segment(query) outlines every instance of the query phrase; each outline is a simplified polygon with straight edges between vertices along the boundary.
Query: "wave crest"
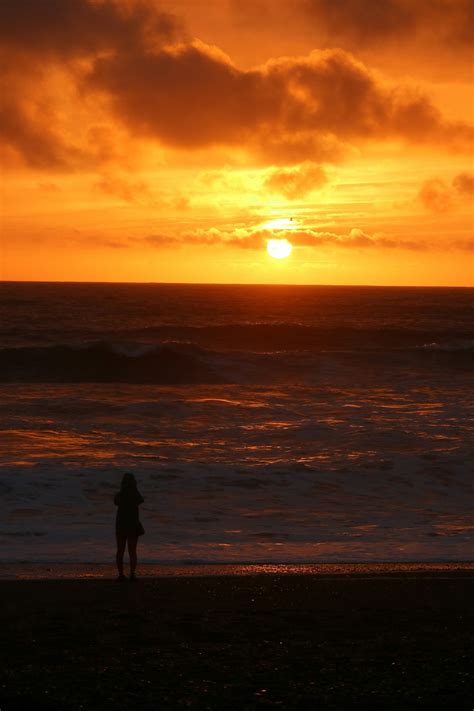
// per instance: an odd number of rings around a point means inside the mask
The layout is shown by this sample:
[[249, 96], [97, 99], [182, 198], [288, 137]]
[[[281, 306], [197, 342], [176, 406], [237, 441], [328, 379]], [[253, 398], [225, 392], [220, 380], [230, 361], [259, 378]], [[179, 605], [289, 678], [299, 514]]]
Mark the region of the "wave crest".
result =
[[7, 348], [0, 351], [0, 382], [100, 382], [168, 384], [227, 384], [299, 382], [316, 382], [321, 379], [337, 379], [341, 377], [362, 377], [367, 373], [384, 375], [402, 370], [423, 372], [428, 368], [450, 367], [471, 368], [474, 360], [474, 348], [463, 343], [432, 344], [405, 348], [364, 348], [362, 343], [355, 349], [323, 350], [278, 350], [256, 351], [208, 349], [194, 343], [170, 342], [155, 344], [128, 341], [116, 343], [99, 342], [77, 345]]

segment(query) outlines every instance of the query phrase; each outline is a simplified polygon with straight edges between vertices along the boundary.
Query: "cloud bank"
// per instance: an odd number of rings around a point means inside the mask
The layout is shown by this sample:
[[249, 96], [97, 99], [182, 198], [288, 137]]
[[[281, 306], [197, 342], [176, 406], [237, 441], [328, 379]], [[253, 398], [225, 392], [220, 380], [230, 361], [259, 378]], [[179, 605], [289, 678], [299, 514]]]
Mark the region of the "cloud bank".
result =
[[[0, 3], [1, 58], [4, 68], [1, 90], [5, 105], [0, 118], [0, 137], [4, 157], [41, 169], [77, 170], [96, 166], [104, 158], [103, 132], [112, 136], [124, 132], [131, 139], [150, 141], [170, 149], [197, 150], [220, 146], [246, 151], [248, 156], [265, 164], [288, 165], [304, 162], [339, 162], [352, 147], [388, 140], [467, 151], [473, 141], [473, 126], [446, 119], [427, 96], [403, 85], [387, 83], [342, 49], [317, 50], [305, 57], [276, 59], [252, 70], [240, 70], [222, 51], [198, 41], [188, 42], [177, 18], [161, 10], [159, 3], [137, 0], [19, 0]], [[415, 3], [392, 0], [374, 4], [356, 0], [320, 1], [306, 4], [306, 10], [342, 31], [349, 16], [355, 21], [353, 31], [387, 33], [391, 28], [416, 26], [435, 3]], [[291, 197], [306, 189], [305, 178], [280, 174], [268, 185]], [[450, 32], [468, 32], [463, 23], [452, 20]]]
[[474, 136], [473, 128], [465, 124], [446, 120], [426, 96], [404, 87], [385, 85], [362, 64], [342, 50], [315, 51], [310, 56], [299, 59], [286, 58], [268, 62], [264, 67], [242, 72], [223, 54], [200, 43], [192, 43], [153, 53], [138, 53], [99, 58], [87, 78], [87, 89], [103, 92], [108, 98], [114, 115], [133, 132], [152, 138], [171, 146], [190, 149], [221, 145], [245, 147], [264, 154], [268, 160], [322, 159], [326, 161], [339, 159], [345, 144], [389, 139], [420, 143], [441, 143], [453, 148], [461, 148], [471, 144]]
[[441, 244], [378, 233], [370, 234], [359, 228], [354, 228], [345, 233], [337, 233], [308, 228], [289, 230], [271, 230], [257, 227], [253, 229], [231, 229], [225, 230], [214, 228], [197, 230], [175, 234], [162, 233], [149, 235], [140, 241], [155, 248], [171, 248], [204, 246], [222, 246], [248, 250], [263, 251], [266, 247], [269, 239], [288, 239], [295, 248], [304, 248], [319, 249], [327, 247], [356, 250], [402, 250], [420, 252], [436, 249], [445, 250], [471, 250], [472, 241], [459, 240]]

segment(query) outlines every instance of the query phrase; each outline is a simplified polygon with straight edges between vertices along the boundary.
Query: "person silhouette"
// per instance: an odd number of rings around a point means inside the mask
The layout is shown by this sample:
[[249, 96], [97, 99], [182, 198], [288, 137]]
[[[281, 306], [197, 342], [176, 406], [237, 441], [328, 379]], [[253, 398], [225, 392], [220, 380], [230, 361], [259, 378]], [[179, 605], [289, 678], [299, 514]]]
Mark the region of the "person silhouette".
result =
[[114, 502], [117, 507], [116, 526], [116, 538], [117, 546], [116, 561], [118, 572], [118, 576], [117, 581], [124, 581], [126, 578], [123, 572], [123, 562], [125, 547], [128, 541], [128, 548], [130, 563], [130, 581], [135, 582], [137, 579], [135, 574], [137, 563], [137, 546], [138, 536], [144, 533], [143, 528], [139, 520], [138, 506], [145, 501], [138, 490], [135, 478], [132, 473], [125, 473], [122, 479], [120, 491], [114, 496]]

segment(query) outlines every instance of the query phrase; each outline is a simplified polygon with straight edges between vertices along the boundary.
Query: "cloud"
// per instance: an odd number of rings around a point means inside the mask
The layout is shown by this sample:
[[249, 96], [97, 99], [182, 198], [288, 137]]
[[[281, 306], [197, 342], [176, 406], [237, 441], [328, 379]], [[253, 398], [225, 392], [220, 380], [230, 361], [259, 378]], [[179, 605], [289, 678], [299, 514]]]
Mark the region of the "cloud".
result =
[[444, 41], [457, 46], [470, 46], [474, 39], [474, 7], [471, 0], [415, 0], [384, 0], [377, 2], [370, 0], [297, 0], [297, 5], [318, 28], [323, 28], [335, 42], [346, 41], [352, 46], [362, 43], [379, 44], [388, 40], [395, 40], [412, 35], [425, 35], [432, 41], [440, 42]]
[[400, 238], [389, 237], [383, 234], [370, 235], [358, 228], [353, 228], [347, 233], [335, 233], [310, 229], [278, 230], [271, 230], [259, 227], [221, 230], [214, 228], [208, 230], [200, 229], [194, 231], [175, 234], [155, 234], [145, 237], [143, 241], [154, 247], [161, 248], [193, 246], [223, 246], [237, 248], [245, 250], [264, 250], [269, 239], [288, 239], [294, 247], [314, 248], [333, 247], [348, 249], [400, 249], [416, 251], [422, 251], [431, 246], [426, 243]]
[[462, 78], [466, 83], [472, 81], [472, 48], [474, 37], [474, 3], [470, 0], [277, 0], [229, 0], [233, 24], [249, 33], [259, 27], [260, 46], [266, 46], [271, 53], [278, 44], [288, 49], [299, 46], [325, 48], [339, 47], [351, 51], [398, 76], [420, 76], [436, 81], [458, 81]]
[[464, 197], [468, 198], [472, 198], [474, 195], [474, 175], [470, 173], [465, 172], [458, 175], [453, 179], [452, 184], [454, 188], [458, 193]]
[[[116, 250], [120, 250], [128, 248], [127, 244], [118, 240], [109, 239], [105, 237], [94, 237], [93, 242], [93, 247], [103, 247]], [[78, 240], [79, 245], [84, 243], [80, 240]]]
[[109, 195], [116, 197], [125, 202], [150, 208], [165, 208], [169, 211], [183, 212], [190, 207], [190, 199], [182, 195], [178, 192], [170, 191], [164, 192], [151, 189], [149, 184], [142, 180], [136, 180], [117, 174], [104, 174], [99, 181], [94, 184], [95, 188]]
[[347, 233], [340, 234], [329, 232], [322, 232], [310, 229], [292, 232], [288, 237], [294, 246], [307, 247], [315, 247], [330, 246], [353, 249], [370, 249], [374, 248], [383, 249], [400, 249], [420, 251], [427, 248], [426, 243], [419, 242], [400, 238], [392, 238], [382, 234], [369, 235], [359, 228], [353, 228]]
[[135, 203], [140, 203], [144, 202], [149, 204], [152, 198], [148, 184], [143, 181], [139, 181], [130, 180], [117, 176], [103, 176], [102, 179], [95, 184], [96, 187], [106, 193], [117, 197], [126, 202]]
[[51, 125], [49, 109], [40, 104], [27, 107], [22, 102], [8, 104], [6, 102], [0, 112], [0, 152], [6, 164], [15, 163], [18, 155], [25, 157], [26, 162], [34, 168], [42, 170], [63, 168], [70, 169], [74, 166], [80, 166], [83, 162], [83, 156], [78, 148], [68, 143], [58, 131]]
[[439, 179], [431, 179], [424, 182], [418, 194], [418, 198], [425, 207], [434, 212], [439, 213], [443, 213], [449, 211], [452, 206], [452, 194], [448, 185], [443, 181]]
[[[222, 51], [198, 41], [184, 42], [182, 28], [174, 16], [159, 10], [157, 3], [146, 0], [22, 0], [0, 3], [0, 25], [1, 55], [5, 68], [1, 90], [7, 107], [0, 118], [0, 135], [4, 153], [39, 169], [55, 168], [65, 170], [89, 169], [125, 152], [111, 143], [106, 133], [121, 140], [153, 141], [170, 149], [197, 150], [217, 146], [236, 148], [257, 161], [286, 166], [306, 162], [337, 162], [364, 142], [399, 141], [465, 151], [473, 144], [474, 128], [468, 124], [446, 120], [426, 95], [401, 85], [386, 83], [348, 53], [339, 49], [315, 51], [306, 57], [273, 59], [263, 66], [244, 71], [238, 68]], [[288, 179], [287, 195], [296, 194], [298, 187], [292, 190]], [[341, 7], [350, 7], [349, 0], [341, 0]], [[329, 12], [329, 3], [316, 4]], [[385, 14], [377, 23], [385, 28]], [[303, 177], [299, 189], [305, 190]]]
[[131, 131], [157, 140], [169, 146], [191, 149], [220, 145], [244, 147], [265, 154], [266, 159], [288, 157], [292, 162], [320, 158], [325, 151], [324, 160], [338, 159], [343, 149], [341, 144], [392, 139], [462, 148], [473, 142], [474, 130], [470, 125], [446, 120], [425, 95], [406, 87], [385, 85], [361, 63], [342, 50], [315, 51], [305, 58], [272, 60], [262, 67], [247, 71], [240, 70], [222, 53], [201, 43], [192, 43], [152, 53], [136, 53], [98, 58], [88, 79], [88, 88], [108, 94], [112, 111]]
[[438, 178], [430, 179], [424, 182], [417, 196], [419, 201], [428, 209], [435, 213], [444, 213], [452, 210], [458, 200], [472, 199], [474, 195], [474, 175], [464, 172], [454, 177], [450, 185]]
[[181, 25], [173, 15], [159, 11], [155, 3], [144, 0], [13, 0], [0, 3], [0, 41], [3, 51], [7, 50], [26, 55], [41, 55], [45, 58], [75, 59], [113, 50], [123, 52], [145, 47], [153, 48], [165, 41], [171, 41], [181, 34]]
[[[8, 164], [22, 163], [38, 169], [74, 170], [93, 166], [100, 159], [95, 146], [82, 144], [78, 136], [84, 128], [76, 116], [83, 113], [88, 99], [87, 93], [78, 93], [80, 76], [95, 58], [107, 54], [151, 51], [182, 36], [180, 24], [173, 15], [159, 11], [155, 3], [141, 0], [16, 0], [12, 2], [0, 2], [0, 59], [2, 66], [0, 81], [0, 94], [2, 101], [0, 116], [0, 151], [2, 159]], [[92, 114], [87, 117], [93, 125], [94, 119]]]
[[42, 181], [37, 183], [37, 187], [39, 191], [46, 193], [53, 194], [57, 194], [62, 192], [62, 191], [59, 185], [50, 181]]
[[456, 240], [452, 242], [452, 246], [457, 249], [469, 252], [471, 256], [474, 251], [474, 237], [473, 237], [462, 240]]
[[442, 241], [430, 241], [426, 239], [413, 239], [402, 235], [377, 232], [371, 234], [360, 228], [353, 228], [347, 231], [335, 232], [302, 226], [295, 229], [268, 229], [261, 225], [250, 227], [234, 227], [230, 225], [222, 228], [215, 227], [169, 232], [157, 232], [142, 236], [129, 236], [120, 240], [111, 239], [96, 235], [89, 237], [95, 244], [112, 248], [120, 248], [133, 249], [146, 247], [159, 250], [195, 248], [226, 249], [236, 249], [246, 251], [265, 252], [270, 239], [288, 239], [295, 249], [308, 250], [336, 249], [336, 250], [364, 252], [428, 252], [435, 251], [444, 252], [454, 250], [472, 252], [473, 242], [471, 237], [449, 239]]
[[271, 172], [264, 182], [264, 187], [273, 192], [280, 193], [289, 200], [293, 200], [302, 198], [327, 183], [328, 179], [324, 169], [310, 162], [306, 162], [299, 166], [292, 168], [284, 168], [275, 170]]
[[181, 234], [173, 234], [159, 233], [146, 236], [142, 241], [154, 247], [179, 247], [187, 245], [202, 245], [206, 246], [226, 244], [229, 241], [226, 235], [214, 228], [207, 229], [209, 230], [198, 229], [194, 231], [179, 233]]

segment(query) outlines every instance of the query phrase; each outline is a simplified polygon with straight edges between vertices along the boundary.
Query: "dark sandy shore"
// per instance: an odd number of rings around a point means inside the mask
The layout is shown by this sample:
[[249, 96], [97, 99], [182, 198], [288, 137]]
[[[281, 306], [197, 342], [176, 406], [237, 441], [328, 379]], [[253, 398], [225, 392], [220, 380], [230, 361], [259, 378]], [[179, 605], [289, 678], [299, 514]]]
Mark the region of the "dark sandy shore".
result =
[[474, 610], [474, 575], [472, 571], [343, 575], [275, 575], [147, 578], [134, 585], [104, 580], [5, 580], [0, 582], [1, 640], [0, 711], [15, 709], [56, 710], [136, 709], [143, 711], [177, 709], [392, 709], [443, 708], [455, 711], [474, 708]]

